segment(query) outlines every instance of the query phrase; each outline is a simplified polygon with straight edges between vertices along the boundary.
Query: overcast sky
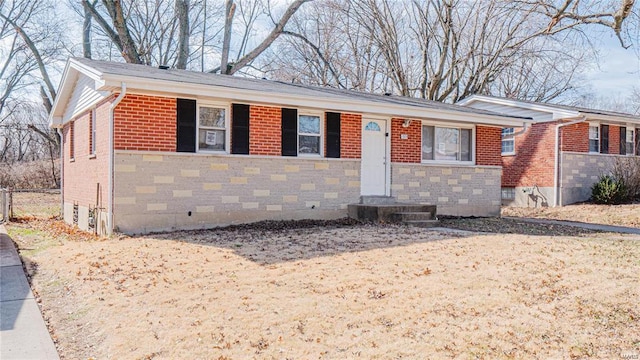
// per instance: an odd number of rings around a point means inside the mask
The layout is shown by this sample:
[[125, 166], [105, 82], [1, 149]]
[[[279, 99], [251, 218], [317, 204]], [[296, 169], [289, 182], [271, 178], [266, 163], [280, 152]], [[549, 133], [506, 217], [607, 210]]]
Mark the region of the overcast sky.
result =
[[[640, 86], [640, 59], [638, 55], [638, 49], [631, 48], [627, 49], [622, 48], [617, 38], [608, 34], [600, 34], [603, 43], [599, 46], [600, 52], [600, 66], [596, 67], [584, 74], [585, 79], [590, 86], [592, 91], [597, 94], [605, 97], [619, 95], [626, 96], [630, 93], [632, 86]], [[635, 46], [640, 46], [637, 42]]]

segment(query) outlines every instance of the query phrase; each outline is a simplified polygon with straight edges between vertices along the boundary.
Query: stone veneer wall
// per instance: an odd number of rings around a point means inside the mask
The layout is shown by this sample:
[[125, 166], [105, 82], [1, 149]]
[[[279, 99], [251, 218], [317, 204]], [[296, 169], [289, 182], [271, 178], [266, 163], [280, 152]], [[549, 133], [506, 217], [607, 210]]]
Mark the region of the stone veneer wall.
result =
[[437, 205], [437, 213], [441, 215], [470, 216], [499, 216], [501, 203], [500, 198], [501, 187], [500, 183], [502, 172], [501, 168], [496, 166], [471, 166], [393, 163], [391, 167], [391, 195], [396, 197], [399, 202], [411, 202]]
[[207, 228], [261, 220], [341, 218], [347, 215], [346, 204], [358, 202], [360, 193], [360, 160], [322, 159], [191, 154], [116, 151], [115, 172], [114, 224], [119, 231], [127, 233], [141, 233], [177, 229]]
[[598, 179], [602, 175], [609, 174], [613, 163], [619, 155], [589, 154], [585, 153], [563, 152], [562, 157], [561, 177], [562, 181], [561, 186], [561, 206], [588, 200], [591, 196], [591, 187]]

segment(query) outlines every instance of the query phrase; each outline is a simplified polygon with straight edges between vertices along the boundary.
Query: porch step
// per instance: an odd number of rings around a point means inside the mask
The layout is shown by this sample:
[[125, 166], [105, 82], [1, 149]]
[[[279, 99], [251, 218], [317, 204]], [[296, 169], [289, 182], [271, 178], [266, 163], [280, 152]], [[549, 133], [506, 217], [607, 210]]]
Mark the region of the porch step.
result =
[[389, 196], [368, 195], [366, 196], [360, 196], [360, 204], [369, 205], [385, 205], [396, 204], [396, 200], [395, 197]]
[[436, 220], [436, 205], [396, 203], [391, 204], [348, 204], [348, 211], [349, 217], [361, 221], [379, 223], [406, 223], [413, 222], [416, 224], [421, 221], [425, 224], [430, 224]]
[[437, 227], [439, 224], [439, 220], [407, 220], [409, 221], [404, 221], [405, 224], [412, 226], [424, 228]]
[[400, 212], [396, 214], [400, 216], [400, 220], [404, 222], [415, 221], [419, 221], [432, 220], [433, 216], [432, 212], [428, 211], [423, 211], [419, 212]]

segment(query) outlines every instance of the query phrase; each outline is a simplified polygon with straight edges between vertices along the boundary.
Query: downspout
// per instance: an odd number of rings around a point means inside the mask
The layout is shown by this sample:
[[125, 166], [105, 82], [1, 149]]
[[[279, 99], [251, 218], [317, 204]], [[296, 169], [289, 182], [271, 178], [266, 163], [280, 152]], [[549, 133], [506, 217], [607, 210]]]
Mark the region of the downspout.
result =
[[111, 236], [114, 228], [113, 223], [114, 189], [114, 155], [115, 151], [114, 144], [114, 113], [115, 107], [119, 104], [126, 94], [126, 83], [122, 82], [120, 94], [118, 96], [111, 104], [109, 110], [109, 161], [108, 172], [109, 176], [108, 181], [108, 218], [107, 235]]
[[561, 197], [561, 193], [558, 191], [558, 187], [561, 186], [561, 179], [559, 179], [559, 175], [561, 163], [560, 151], [559, 146], [559, 140], [560, 128], [563, 127], [580, 123], [586, 121], [586, 116], [581, 116], [577, 120], [566, 123], [556, 125], [555, 134], [555, 148], [554, 167], [554, 177], [553, 200], [553, 207], [558, 206], [559, 202], [559, 194]]
[[60, 210], [64, 221], [64, 156], [63, 149], [64, 151], [63, 134], [61, 128], [57, 127], [56, 129], [59, 136], [60, 147], [59, 151], [60, 155], [60, 199], [61, 205]]
[[521, 135], [522, 134], [528, 130], [529, 124], [530, 123], [526, 122], [524, 123], [523, 124], [523, 128], [517, 132], [513, 132], [515, 133], [511, 135], [514, 137], [515, 140], [515, 136]]

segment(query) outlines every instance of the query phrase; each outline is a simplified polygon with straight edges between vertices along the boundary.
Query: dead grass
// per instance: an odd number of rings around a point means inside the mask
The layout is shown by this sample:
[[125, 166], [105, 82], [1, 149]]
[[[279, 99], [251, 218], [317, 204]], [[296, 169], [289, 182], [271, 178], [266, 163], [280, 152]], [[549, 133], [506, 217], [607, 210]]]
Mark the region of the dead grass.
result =
[[[253, 228], [175, 233], [101, 240], [74, 236], [48, 235], [48, 225], [37, 223], [12, 224], [9, 228], [21, 248], [26, 246], [41, 249], [27, 255], [29, 271], [63, 358], [136, 359], [201, 358], [213, 359], [276, 358], [464, 358], [619, 358], [621, 354], [640, 354], [640, 322], [638, 276], [640, 269], [640, 236], [604, 234], [584, 234], [580, 237], [452, 233], [397, 226], [332, 226], [268, 230]], [[42, 233], [25, 243], [20, 231], [33, 226]], [[49, 243], [38, 248], [38, 238]]]
[[60, 209], [61, 199], [59, 190], [55, 190], [49, 191], [46, 190], [37, 192], [33, 191], [27, 192], [12, 192], [13, 204], [13, 216], [18, 219], [25, 218], [48, 218], [60, 216]]
[[578, 204], [555, 208], [550, 207], [546, 208], [531, 208], [503, 207], [502, 212], [502, 216], [530, 217], [536, 218], [560, 220], [575, 221], [598, 224], [626, 226], [631, 227], [640, 228], [640, 202], [635, 204], [613, 205]]

